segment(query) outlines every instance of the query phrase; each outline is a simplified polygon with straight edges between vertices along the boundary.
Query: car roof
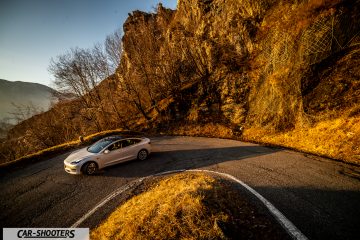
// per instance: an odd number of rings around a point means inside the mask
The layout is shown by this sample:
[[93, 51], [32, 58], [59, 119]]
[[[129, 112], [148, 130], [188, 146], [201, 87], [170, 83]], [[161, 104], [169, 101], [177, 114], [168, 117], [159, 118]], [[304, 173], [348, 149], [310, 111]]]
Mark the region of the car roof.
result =
[[122, 136], [117, 135], [115, 136], [109, 136], [102, 139], [103, 140], [112, 141], [112, 142], [123, 139], [125, 138]]
[[119, 140], [134, 139], [144, 139], [144, 137], [140, 137], [132, 136], [134, 137], [128, 136], [124, 136], [116, 135], [112, 135], [114, 136], [109, 136], [101, 139], [100, 141], [107, 141], [114, 142]]

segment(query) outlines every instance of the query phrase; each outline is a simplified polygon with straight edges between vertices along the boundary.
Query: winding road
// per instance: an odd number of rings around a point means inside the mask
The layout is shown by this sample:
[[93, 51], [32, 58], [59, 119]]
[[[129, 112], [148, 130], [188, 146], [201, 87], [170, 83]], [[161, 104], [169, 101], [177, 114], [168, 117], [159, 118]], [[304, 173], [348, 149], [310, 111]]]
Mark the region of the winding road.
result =
[[[63, 169], [63, 161], [70, 152], [53, 158], [20, 168], [5, 171], [0, 169], [0, 219], [1, 227], [69, 227], [104, 198], [115, 190], [139, 178], [166, 171], [181, 169], [206, 169], [229, 174], [239, 179], [249, 185], [267, 199], [289, 219], [299, 229], [310, 239], [357, 239], [360, 235], [360, 180], [356, 177], [357, 167], [321, 158], [280, 148], [273, 148], [231, 140], [188, 137], [157, 137], [152, 139], [153, 155], [146, 161], [134, 161], [121, 164], [105, 169], [95, 176], [75, 176], [67, 174]], [[88, 222], [87, 227], [94, 227]]]

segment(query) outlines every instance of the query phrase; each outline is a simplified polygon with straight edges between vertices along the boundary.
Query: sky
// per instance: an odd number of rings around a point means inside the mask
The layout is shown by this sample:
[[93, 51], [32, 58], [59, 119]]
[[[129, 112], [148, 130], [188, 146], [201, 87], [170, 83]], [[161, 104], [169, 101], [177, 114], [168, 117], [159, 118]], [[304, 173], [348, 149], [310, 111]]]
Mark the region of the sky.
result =
[[160, 1], [166, 7], [175, 9], [177, 0], [57, 0], [0, 0], [0, 79], [4, 79], [12, 81], [34, 82], [43, 84], [52, 87], [53, 78], [48, 71], [50, 59], [62, 54], [75, 47], [86, 48], [92, 47], [96, 43], [101, 43], [105, 40], [106, 36], [112, 33], [117, 29], [121, 28], [129, 13], [135, 10], [139, 10], [148, 12], [153, 10]]

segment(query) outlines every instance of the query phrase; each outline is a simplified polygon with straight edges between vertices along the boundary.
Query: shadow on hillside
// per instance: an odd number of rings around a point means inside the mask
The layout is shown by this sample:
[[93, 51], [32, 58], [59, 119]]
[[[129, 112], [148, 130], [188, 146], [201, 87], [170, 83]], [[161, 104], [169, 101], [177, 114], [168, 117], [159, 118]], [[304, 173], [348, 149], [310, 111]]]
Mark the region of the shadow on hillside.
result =
[[270, 154], [281, 150], [282, 149], [259, 146], [240, 146], [236, 147], [213, 148], [203, 149], [197, 149], [175, 150], [167, 149], [159, 151], [154, 151], [146, 161], [132, 161], [105, 168], [100, 174], [107, 176], [113, 176], [131, 178], [136, 177], [143, 177], [162, 172], [183, 169], [193, 169], [200, 168], [224, 162], [236, 160], [241, 160], [258, 156]]

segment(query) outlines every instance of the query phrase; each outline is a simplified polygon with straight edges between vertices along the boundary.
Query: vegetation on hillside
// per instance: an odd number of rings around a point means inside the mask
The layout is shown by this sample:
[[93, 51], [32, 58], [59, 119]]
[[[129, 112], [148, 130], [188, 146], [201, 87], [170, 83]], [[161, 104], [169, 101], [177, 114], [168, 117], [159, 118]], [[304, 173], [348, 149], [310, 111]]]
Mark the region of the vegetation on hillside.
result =
[[38, 150], [75, 139], [79, 136], [109, 129], [119, 128], [171, 134], [201, 135], [249, 140], [286, 146], [359, 164], [360, 84], [359, 56], [360, 44], [360, 0], [302, 0], [294, 1], [272, 0], [230, 0], [225, 2], [221, 0], [180, 0], [176, 11], [164, 8], [159, 4], [154, 14], [135, 11], [130, 15], [124, 25], [124, 35], [121, 40], [119, 35], [110, 35], [103, 47], [97, 44], [93, 49], [73, 49], [68, 53], [53, 60], [50, 69], [54, 74], [59, 89], [75, 94], [78, 98], [69, 102], [61, 102], [50, 111], [22, 122], [11, 130], [6, 141], [1, 146], [2, 157], [8, 161]]

